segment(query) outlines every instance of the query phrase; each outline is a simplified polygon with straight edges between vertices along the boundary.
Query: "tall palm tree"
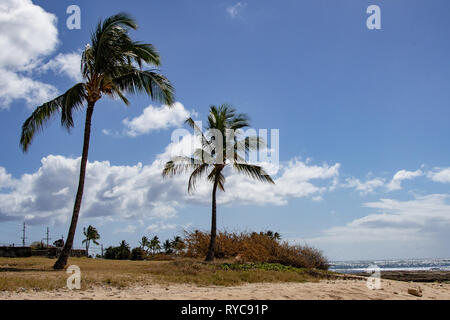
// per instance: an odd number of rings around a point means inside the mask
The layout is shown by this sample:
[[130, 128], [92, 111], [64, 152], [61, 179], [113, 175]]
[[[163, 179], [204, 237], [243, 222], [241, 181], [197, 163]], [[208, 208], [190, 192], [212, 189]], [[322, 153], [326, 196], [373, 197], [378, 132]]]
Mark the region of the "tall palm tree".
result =
[[53, 269], [63, 269], [67, 262], [72, 247], [82, 200], [88, 156], [92, 116], [96, 102], [104, 96], [121, 99], [127, 106], [129, 102], [125, 96], [127, 92], [133, 94], [142, 92], [157, 100], [170, 105], [174, 103], [174, 90], [169, 80], [155, 69], [146, 70], [142, 67], [149, 65], [156, 67], [160, 65], [160, 57], [153, 45], [132, 40], [129, 35], [129, 29], [138, 29], [135, 20], [125, 13], [120, 13], [99, 22], [91, 37], [91, 44], [86, 46], [81, 58], [81, 69], [83, 82], [77, 84], [62, 95], [53, 100], [46, 103], [36, 109], [23, 125], [20, 143], [23, 151], [27, 152], [36, 132], [42, 130], [47, 121], [59, 113], [61, 117], [61, 125], [69, 130], [74, 126], [73, 114], [87, 104], [84, 133], [84, 140], [80, 168], [79, 182], [70, 226], [66, 243]]
[[163, 246], [164, 250], [166, 254], [172, 254], [173, 252], [172, 242], [171, 241], [167, 239], [164, 243]]
[[148, 251], [149, 250], [144, 248], [149, 247], [150, 243], [149, 239], [145, 236], [143, 236], [141, 240], [140, 242], [139, 240], [139, 243], [142, 249], [146, 251], [147, 253]]
[[85, 239], [81, 242], [86, 245], [86, 254], [89, 258], [89, 253], [88, 253], [91, 240], [94, 244], [98, 245], [100, 244], [96, 241], [100, 239], [100, 236], [96, 228], [90, 225], [89, 225], [87, 229], [85, 228], [83, 228], [83, 233], [85, 237]]
[[186, 246], [183, 240], [180, 236], [175, 236], [171, 243], [173, 250], [174, 248], [175, 253], [179, 253], [180, 251], [184, 250]]
[[153, 255], [160, 251], [161, 247], [160, 245], [160, 241], [158, 237], [156, 235], [155, 237], [151, 239], [149, 245], [149, 249], [151, 250]]
[[[272, 179], [264, 170], [261, 166], [250, 164], [246, 162], [245, 157], [253, 151], [257, 150], [266, 144], [261, 138], [255, 136], [251, 136], [243, 138], [238, 130], [249, 127], [249, 118], [244, 114], [237, 114], [235, 109], [228, 105], [222, 105], [218, 107], [211, 105], [207, 128], [209, 133], [214, 133], [204, 135], [192, 118], [187, 119], [186, 123], [192, 127], [196, 133], [200, 135], [202, 147], [194, 151], [193, 155], [190, 157], [181, 156], [175, 157], [165, 164], [163, 172], [163, 177], [173, 176], [179, 174], [191, 171], [188, 186], [188, 193], [195, 189], [197, 180], [206, 174], [208, 180], [213, 184], [212, 195], [212, 216], [210, 242], [206, 258], [206, 261], [214, 261], [216, 237], [216, 194], [217, 188], [225, 192], [225, 178], [222, 172], [227, 165], [232, 165], [237, 173], [244, 174], [261, 182], [274, 183]], [[230, 131], [235, 132], [234, 136], [229, 135]]]

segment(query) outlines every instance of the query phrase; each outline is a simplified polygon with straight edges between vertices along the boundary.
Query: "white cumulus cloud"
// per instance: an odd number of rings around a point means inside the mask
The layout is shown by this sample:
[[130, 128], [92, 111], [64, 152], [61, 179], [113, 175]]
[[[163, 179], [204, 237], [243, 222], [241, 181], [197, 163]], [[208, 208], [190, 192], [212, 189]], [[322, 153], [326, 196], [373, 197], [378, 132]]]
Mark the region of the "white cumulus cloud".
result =
[[[176, 217], [179, 209], [187, 204], [210, 206], [211, 183], [204, 181], [200, 184], [195, 194], [187, 194], [188, 175], [165, 179], [161, 176], [164, 161], [158, 159], [148, 165], [137, 164], [133, 166], [115, 166], [106, 161], [88, 162], [85, 191], [81, 213], [81, 219], [106, 218], [110, 220], [139, 221], [147, 219], [158, 219], [162, 221]], [[71, 217], [74, 197], [77, 185], [80, 159], [51, 155], [42, 159], [41, 167], [35, 173], [25, 174], [19, 178], [12, 177], [5, 169], [0, 167], [0, 221], [17, 220], [26, 220], [30, 224], [59, 223], [67, 223]], [[338, 176], [340, 165], [308, 165], [296, 159], [281, 168], [280, 176], [275, 179], [276, 185], [261, 184], [241, 175], [234, 174], [231, 169], [226, 172], [227, 181], [225, 187], [228, 192], [218, 194], [218, 203], [227, 205], [244, 204], [261, 205], [265, 204], [282, 205], [287, 203], [289, 199], [318, 196], [326, 192], [326, 187], [317, 185], [316, 180], [331, 184], [334, 177]], [[164, 229], [164, 224], [158, 226]]]
[[137, 228], [135, 225], [127, 225], [125, 228], [117, 229], [114, 231], [114, 234], [123, 233], [130, 233], [132, 234], [136, 232]]
[[403, 180], [411, 180], [415, 178], [423, 175], [423, 172], [420, 170], [412, 171], [402, 170], [401, 170], [396, 173], [391, 181], [387, 186], [387, 189], [390, 191], [398, 190], [402, 189], [402, 188], [401, 184]]
[[352, 177], [353, 178], [348, 178], [346, 179], [346, 183], [342, 185], [343, 187], [348, 188], [353, 188], [360, 192], [361, 195], [366, 195], [370, 193], [372, 193], [378, 188], [382, 187], [385, 183], [384, 179], [380, 178], [375, 178], [367, 180], [363, 182], [360, 180], [356, 178]]
[[247, 5], [247, 3], [243, 2], [238, 2], [234, 5], [230, 6], [229, 5], [226, 9], [227, 14], [233, 19], [239, 16], [245, 8]]
[[45, 72], [50, 70], [57, 74], [62, 74], [67, 76], [73, 80], [79, 82], [82, 80], [81, 73], [81, 54], [76, 52], [68, 53], [65, 54], [61, 53], [51, 60], [39, 68], [41, 71]]
[[176, 228], [178, 226], [175, 224], [160, 223], [162, 222], [158, 223], [157, 223], [149, 225], [146, 229], [147, 231], [152, 232], [156, 232], [168, 230], [172, 230]]
[[388, 245], [391, 258], [401, 257], [414, 251], [416, 257], [425, 256], [430, 252], [447, 252], [449, 247], [444, 244], [448, 243], [450, 230], [450, 212], [449, 195], [443, 194], [431, 194], [424, 196], [416, 197], [411, 200], [382, 199], [378, 201], [365, 203], [364, 207], [372, 209], [376, 212], [351, 221], [343, 226], [337, 226], [324, 230], [320, 236], [308, 239], [308, 243], [319, 246], [336, 256], [345, 256], [351, 258], [356, 257], [370, 259], [378, 257], [388, 258], [386, 254], [386, 245]]
[[0, 7], [0, 28], [2, 32], [0, 39], [0, 67], [5, 67], [17, 70], [22, 70], [39, 61], [39, 59], [53, 52], [58, 42], [58, 32], [56, 26], [57, 19], [56, 16], [43, 10], [40, 6], [33, 4], [31, 0], [2, 0]]
[[0, 72], [2, 76], [0, 79], [0, 108], [8, 108], [12, 101], [18, 99], [24, 99], [29, 105], [33, 104], [38, 105], [54, 95], [57, 91], [54, 86], [34, 80], [30, 75], [31, 71], [40, 63], [42, 59], [52, 53], [55, 49], [58, 43], [58, 32], [56, 26], [57, 19], [55, 15], [47, 12], [37, 5], [33, 4], [31, 0], [3, 0], [0, 4], [0, 28], [1, 32], [0, 41]]
[[191, 117], [194, 113], [185, 109], [185, 107], [180, 102], [176, 102], [170, 107], [165, 105], [158, 107], [151, 105], [144, 109], [142, 114], [130, 120], [127, 118], [122, 121], [125, 126], [127, 135], [133, 137], [149, 133], [156, 130], [166, 129], [170, 127], [177, 127], [182, 125], [187, 118]]
[[25, 101], [28, 106], [37, 106], [47, 101], [56, 97], [59, 91], [53, 86], [39, 81], [33, 80], [32, 78], [10, 71], [0, 69], [1, 74], [2, 72], [2, 77], [0, 77], [0, 109], [9, 107], [10, 103], [15, 100], [21, 99]]
[[0, 167], [0, 190], [3, 188], [8, 188], [13, 186], [14, 185], [14, 181], [11, 174], [7, 173], [6, 169], [2, 167]]
[[433, 171], [427, 173], [427, 177], [431, 179], [431, 180], [435, 182], [446, 183], [450, 183], [450, 168], [438, 168]]

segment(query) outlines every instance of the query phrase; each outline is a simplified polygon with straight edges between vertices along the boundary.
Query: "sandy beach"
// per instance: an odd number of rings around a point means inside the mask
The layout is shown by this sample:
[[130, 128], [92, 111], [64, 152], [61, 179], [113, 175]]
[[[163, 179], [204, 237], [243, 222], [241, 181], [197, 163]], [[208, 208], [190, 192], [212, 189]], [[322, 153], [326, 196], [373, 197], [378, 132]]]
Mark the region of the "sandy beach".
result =
[[[274, 283], [248, 284], [239, 286], [227, 287], [209, 286], [203, 287], [181, 284], [156, 284], [122, 289], [107, 287], [97, 287], [81, 291], [71, 291], [67, 289], [63, 289], [52, 291], [37, 291], [19, 290], [15, 292], [0, 292], [0, 299], [5, 300], [120, 300], [252, 300], [389, 300], [433, 300], [450, 299], [450, 284], [428, 283], [415, 283], [387, 280], [382, 280], [380, 290], [368, 290], [365, 279], [354, 279], [352, 280], [324, 280], [319, 282], [295, 283]], [[422, 297], [418, 297], [408, 293], [408, 289], [416, 289], [421, 288]]]

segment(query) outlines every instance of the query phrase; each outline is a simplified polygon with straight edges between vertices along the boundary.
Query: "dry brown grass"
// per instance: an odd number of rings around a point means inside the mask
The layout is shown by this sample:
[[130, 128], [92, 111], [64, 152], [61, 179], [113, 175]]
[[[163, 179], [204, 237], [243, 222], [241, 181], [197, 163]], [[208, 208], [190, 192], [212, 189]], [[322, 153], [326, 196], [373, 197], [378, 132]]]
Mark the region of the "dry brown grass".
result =
[[[307, 246], [292, 245], [286, 242], [279, 241], [264, 234], [252, 232], [232, 232], [222, 231], [217, 234], [215, 257], [221, 259], [225, 259], [238, 258], [241, 262], [264, 263], [274, 263], [301, 268], [313, 268], [327, 270], [329, 266], [327, 260], [320, 250]], [[187, 246], [186, 257], [201, 258], [206, 256], [210, 240], [209, 233], [198, 231], [186, 232], [184, 240]]]
[[[66, 287], [66, 281], [69, 275], [62, 271], [55, 271], [51, 268], [56, 260], [42, 257], [32, 257], [30, 258], [0, 258], [0, 290], [16, 290], [22, 288], [40, 290], [52, 290]], [[80, 267], [82, 274], [82, 287], [85, 289], [97, 285], [126, 286], [132, 283], [137, 283], [144, 281], [148, 278], [148, 264], [140, 261], [120, 261], [100, 260], [84, 258], [70, 258], [67, 265], [76, 265]]]
[[[82, 290], [98, 286], [126, 287], [140, 285], [147, 285], [157, 282], [191, 283], [204, 286], [211, 285], [226, 286], [260, 282], [296, 282], [315, 281], [327, 277], [333, 277], [333, 274], [325, 271], [302, 269], [288, 270], [255, 266], [251, 268], [229, 268], [222, 260], [212, 264], [193, 259], [179, 259], [172, 261], [129, 261], [77, 258], [70, 258], [68, 265], [76, 265], [80, 267], [82, 274]], [[54, 271], [52, 267], [55, 260], [41, 257], [34, 257], [30, 258], [0, 258], [0, 291], [35, 290], [52, 290], [65, 288], [68, 275], [63, 271]]]

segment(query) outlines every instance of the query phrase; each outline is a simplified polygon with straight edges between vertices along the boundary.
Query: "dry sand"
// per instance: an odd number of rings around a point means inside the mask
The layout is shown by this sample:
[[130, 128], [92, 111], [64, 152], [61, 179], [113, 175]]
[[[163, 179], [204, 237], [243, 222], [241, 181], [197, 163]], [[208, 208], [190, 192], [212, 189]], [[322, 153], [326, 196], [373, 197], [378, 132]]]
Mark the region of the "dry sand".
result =
[[[5, 300], [62, 300], [93, 300], [175, 300], [233, 300], [237, 299], [250, 300], [333, 300], [412, 299], [441, 299], [450, 300], [450, 284], [428, 283], [413, 283], [388, 280], [382, 280], [380, 290], [371, 290], [367, 288], [365, 280], [357, 279], [351, 280], [325, 280], [315, 283], [272, 283], [250, 284], [232, 287], [200, 287], [192, 285], [176, 284], [159, 284], [122, 289], [106, 287], [99, 287], [82, 291], [71, 291], [67, 289], [48, 292], [39, 291], [7, 292], [0, 292], [0, 299]], [[419, 287], [422, 291], [423, 297], [417, 297], [408, 293], [408, 289]]]

